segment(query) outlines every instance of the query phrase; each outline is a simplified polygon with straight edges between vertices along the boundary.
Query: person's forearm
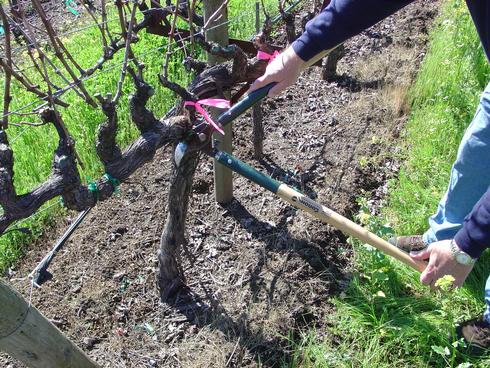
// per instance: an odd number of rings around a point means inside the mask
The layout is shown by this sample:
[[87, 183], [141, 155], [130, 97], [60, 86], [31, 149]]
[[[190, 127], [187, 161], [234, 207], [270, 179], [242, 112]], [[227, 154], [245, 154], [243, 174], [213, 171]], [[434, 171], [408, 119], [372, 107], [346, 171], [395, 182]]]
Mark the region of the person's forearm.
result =
[[294, 42], [292, 46], [294, 50], [304, 61], [308, 61], [323, 51], [331, 49], [335, 47], [394, 13], [415, 0], [333, 0], [323, 11], [307, 24], [306, 31]]
[[332, 0], [328, 6], [316, 17], [307, 24], [306, 30], [300, 38], [270, 63], [264, 75], [257, 79], [252, 85], [249, 92], [253, 91], [275, 82], [276, 84], [269, 92], [269, 96], [275, 96], [289, 86], [296, 82], [302, 70], [303, 70], [324, 55], [326, 51], [331, 50], [348, 39], [380, 21], [415, 0]]
[[475, 206], [470, 214], [466, 218], [464, 222], [463, 228], [459, 231], [454, 239], [459, 248], [474, 258], [478, 258], [486, 248], [490, 247], [490, 187], [480, 200]]

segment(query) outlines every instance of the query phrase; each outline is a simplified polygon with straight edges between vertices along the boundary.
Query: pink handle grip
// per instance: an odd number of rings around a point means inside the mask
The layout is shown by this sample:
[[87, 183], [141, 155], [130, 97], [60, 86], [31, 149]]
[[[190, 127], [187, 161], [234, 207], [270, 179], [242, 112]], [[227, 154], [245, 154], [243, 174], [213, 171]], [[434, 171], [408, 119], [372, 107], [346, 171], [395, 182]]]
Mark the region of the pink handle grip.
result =
[[262, 51], [258, 51], [257, 56], [258, 59], [261, 60], [268, 60], [270, 64], [280, 53], [276, 50], [272, 55]]

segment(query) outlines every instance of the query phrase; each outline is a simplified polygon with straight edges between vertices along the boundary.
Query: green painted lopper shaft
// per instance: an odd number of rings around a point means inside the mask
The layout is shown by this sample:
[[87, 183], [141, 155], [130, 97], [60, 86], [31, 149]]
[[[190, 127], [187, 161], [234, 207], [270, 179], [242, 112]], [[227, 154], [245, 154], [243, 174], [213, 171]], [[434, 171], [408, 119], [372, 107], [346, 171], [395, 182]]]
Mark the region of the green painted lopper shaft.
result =
[[221, 114], [216, 121], [223, 126], [225, 126], [230, 123], [254, 105], [259, 101], [266, 97], [269, 91], [277, 83], [271, 83], [263, 87], [250, 93], [229, 109]]
[[276, 194], [279, 188], [282, 183], [281, 183], [262, 173], [254, 169], [254, 168], [233, 156], [232, 155], [222, 151], [215, 151], [214, 157], [218, 162], [227, 167], [233, 171], [246, 178], [250, 180], [264, 188]]
[[282, 199], [295, 207], [300, 209], [308, 213], [317, 219], [338, 229], [345, 233], [358, 239], [372, 246], [386, 254], [391, 256], [418, 271], [423, 271], [426, 266], [425, 262], [417, 261], [413, 260], [409, 255], [368, 230], [328, 208], [316, 202], [310, 198], [288, 186], [273, 179], [268, 176], [261, 173], [249, 165], [241, 161], [235, 157], [227, 153], [216, 150], [212, 155], [216, 160], [230, 169], [277, 195]]

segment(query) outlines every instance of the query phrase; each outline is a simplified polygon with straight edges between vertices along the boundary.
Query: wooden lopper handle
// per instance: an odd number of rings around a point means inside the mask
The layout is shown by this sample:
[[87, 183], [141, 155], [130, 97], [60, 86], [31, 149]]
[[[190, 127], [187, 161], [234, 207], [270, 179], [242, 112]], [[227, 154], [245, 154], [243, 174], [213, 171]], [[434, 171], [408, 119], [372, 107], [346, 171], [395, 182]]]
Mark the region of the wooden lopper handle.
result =
[[324, 206], [284, 184], [281, 184], [276, 194], [287, 202], [300, 209], [305, 211], [325, 223], [329, 224], [345, 233], [358, 239], [395, 258], [416, 270], [421, 272], [428, 266], [425, 262], [413, 260], [409, 255], [393, 245], [359, 225]]

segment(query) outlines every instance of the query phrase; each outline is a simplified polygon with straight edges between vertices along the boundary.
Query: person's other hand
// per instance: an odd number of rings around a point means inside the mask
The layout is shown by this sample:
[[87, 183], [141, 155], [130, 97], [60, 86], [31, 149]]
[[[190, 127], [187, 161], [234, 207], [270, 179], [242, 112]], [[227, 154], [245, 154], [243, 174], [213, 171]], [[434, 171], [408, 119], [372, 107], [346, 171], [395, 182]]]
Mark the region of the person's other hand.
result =
[[437, 280], [447, 275], [453, 276], [455, 280], [453, 284], [456, 288], [462, 285], [473, 268], [473, 265], [462, 265], [455, 260], [450, 249], [451, 240], [445, 240], [430, 244], [429, 247], [419, 252], [411, 252], [410, 255], [414, 260], [424, 260], [429, 259], [429, 262], [426, 268], [422, 273], [419, 280], [424, 284], [434, 286]]
[[274, 59], [267, 67], [264, 75], [258, 78], [251, 86], [248, 93], [274, 82], [278, 83], [269, 91], [268, 96], [273, 97], [278, 95], [289, 86], [296, 82], [301, 72], [304, 68], [306, 63], [295, 53], [292, 47], [289, 47]]

